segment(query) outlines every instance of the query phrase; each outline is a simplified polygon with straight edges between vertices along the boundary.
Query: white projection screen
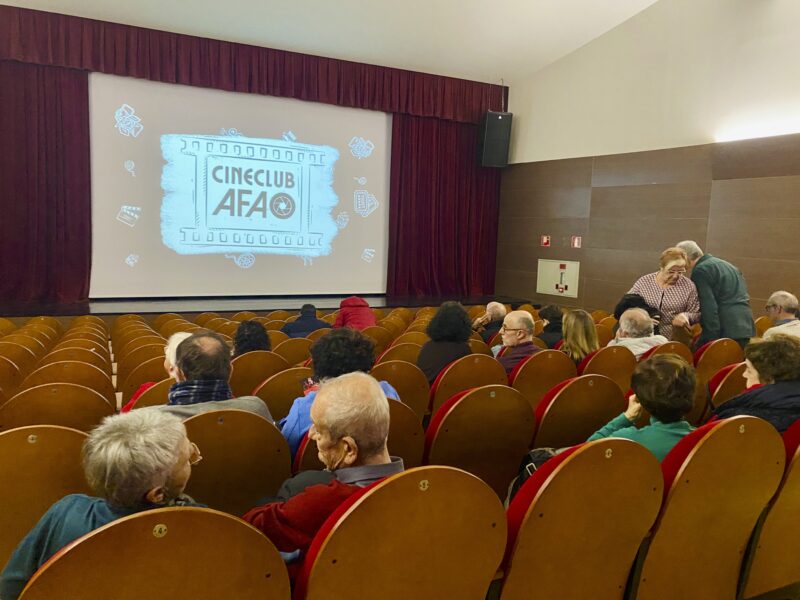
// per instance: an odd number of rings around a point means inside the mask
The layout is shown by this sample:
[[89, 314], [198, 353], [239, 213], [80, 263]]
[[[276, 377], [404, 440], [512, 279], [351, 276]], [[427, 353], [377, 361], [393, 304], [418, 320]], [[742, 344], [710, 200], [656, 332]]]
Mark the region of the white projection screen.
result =
[[91, 298], [249, 296], [386, 293], [391, 116], [385, 113], [266, 96], [228, 92], [93, 73], [90, 77], [90, 98], [93, 246], [90, 294]]

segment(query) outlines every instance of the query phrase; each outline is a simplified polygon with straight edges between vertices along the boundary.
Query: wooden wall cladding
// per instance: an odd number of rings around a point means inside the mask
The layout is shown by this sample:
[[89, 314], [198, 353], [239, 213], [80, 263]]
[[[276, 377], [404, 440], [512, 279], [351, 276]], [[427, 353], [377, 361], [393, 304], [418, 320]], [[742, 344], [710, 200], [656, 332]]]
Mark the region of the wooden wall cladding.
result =
[[[755, 313], [761, 314], [767, 296], [780, 288], [800, 294], [800, 254], [796, 238], [800, 230], [800, 134], [768, 138], [652, 151], [511, 165], [504, 172], [501, 185], [496, 294], [529, 298], [534, 302], [610, 310], [640, 275], [657, 270], [660, 251], [684, 239], [695, 239], [706, 252], [725, 258], [741, 268], [747, 280]], [[537, 262], [541, 258], [581, 261], [579, 297], [575, 299], [536, 294]], [[582, 249], [570, 249], [570, 238], [575, 235], [582, 235]], [[541, 235], [551, 235], [551, 248], [540, 247]]]

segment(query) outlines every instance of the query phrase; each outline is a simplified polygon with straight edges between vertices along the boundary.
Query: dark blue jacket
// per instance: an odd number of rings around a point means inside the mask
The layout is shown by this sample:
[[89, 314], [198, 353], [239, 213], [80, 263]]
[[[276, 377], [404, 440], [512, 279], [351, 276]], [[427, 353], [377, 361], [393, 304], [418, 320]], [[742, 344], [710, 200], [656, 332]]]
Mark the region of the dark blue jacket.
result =
[[721, 405], [713, 412], [722, 419], [741, 415], [747, 415], [761, 418], [769, 422], [782, 433], [796, 420], [800, 417], [800, 380], [790, 380], [788, 381], [780, 381], [751, 389]]
[[321, 320], [312, 315], [299, 316], [294, 322], [285, 324], [280, 330], [292, 338], [298, 338], [305, 337], [307, 334], [322, 328], [331, 328], [331, 324]]

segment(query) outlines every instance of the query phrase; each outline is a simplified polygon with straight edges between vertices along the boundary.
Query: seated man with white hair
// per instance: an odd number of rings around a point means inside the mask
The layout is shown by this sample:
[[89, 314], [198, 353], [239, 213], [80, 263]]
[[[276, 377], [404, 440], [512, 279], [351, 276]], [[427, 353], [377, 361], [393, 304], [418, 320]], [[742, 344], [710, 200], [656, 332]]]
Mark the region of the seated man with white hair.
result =
[[[186, 332], [178, 332], [170, 336], [164, 349], [165, 353], [164, 369], [167, 377], [177, 380], [177, 369], [176, 365], [177, 361], [176, 355], [178, 345], [193, 334]], [[137, 390], [126, 405], [121, 409], [120, 413], [126, 413], [132, 410], [135, 406], [138, 399], [149, 389], [159, 382], [144, 382]]]
[[486, 307], [486, 312], [482, 315], [474, 320], [472, 324], [472, 328], [479, 333], [487, 344], [493, 336], [497, 334], [502, 326], [504, 318], [507, 312], [506, 308], [502, 303], [496, 302], [489, 302]]
[[634, 355], [638, 359], [651, 348], [667, 343], [667, 338], [661, 335], [654, 335], [654, 325], [652, 319], [646, 311], [640, 308], [633, 308], [625, 311], [620, 317], [616, 338], [610, 341], [608, 346], [623, 346], [628, 348]]
[[798, 300], [796, 296], [786, 291], [777, 291], [771, 295], [767, 302], [766, 307], [767, 314], [773, 321], [775, 325], [764, 332], [763, 338], [768, 339], [777, 334], [785, 334], [800, 337], [800, 319], [798, 319]]
[[243, 518], [264, 533], [280, 551], [287, 553], [298, 551], [304, 555], [317, 532], [331, 513], [342, 503], [359, 489], [386, 477], [404, 471], [403, 459], [389, 456], [387, 445], [389, 426], [389, 402], [377, 381], [365, 373], [353, 372], [322, 382], [311, 408], [312, 426], [308, 435], [316, 442], [320, 461], [325, 465], [327, 471], [311, 471], [303, 472], [285, 482], [278, 494], [278, 500], [250, 510]]
[[75, 494], [66, 496], [52, 506], [16, 548], [0, 577], [0, 599], [16, 600], [33, 574], [59, 550], [84, 535], [117, 519], [145, 510], [167, 506], [186, 505], [202, 506], [183, 494], [193, 466], [201, 460], [199, 448], [188, 440], [185, 428], [180, 419], [167, 413], [140, 409], [127, 414], [107, 417], [89, 436], [83, 445], [83, 465], [87, 481], [97, 497]]

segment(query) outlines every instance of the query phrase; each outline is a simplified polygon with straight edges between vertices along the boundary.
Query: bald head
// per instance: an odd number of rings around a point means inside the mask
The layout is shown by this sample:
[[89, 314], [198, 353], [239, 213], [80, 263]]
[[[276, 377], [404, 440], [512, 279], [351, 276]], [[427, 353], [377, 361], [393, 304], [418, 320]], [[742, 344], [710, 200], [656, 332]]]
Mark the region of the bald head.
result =
[[497, 302], [491, 302], [487, 304], [486, 310], [486, 314], [489, 318], [490, 321], [499, 320], [506, 316], [506, 310], [505, 306], [501, 303]]
[[184, 380], [228, 380], [231, 372], [231, 353], [226, 341], [218, 333], [206, 331], [189, 336], [178, 345], [176, 352], [176, 365]]
[[389, 428], [389, 402], [379, 384], [372, 376], [360, 372], [353, 372], [328, 380], [320, 386], [312, 407], [312, 418], [317, 428], [325, 429], [333, 441], [348, 437], [352, 438], [357, 445], [360, 462], [385, 452]]
[[506, 315], [503, 322], [502, 339], [505, 346], [512, 347], [522, 343], [531, 341], [534, 335], [534, 323], [530, 314], [524, 311], [512, 311]]
[[620, 337], [639, 338], [652, 336], [654, 330], [652, 320], [649, 315], [645, 310], [638, 308], [633, 308], [625, 311], [620, 317], [619, 326]]

